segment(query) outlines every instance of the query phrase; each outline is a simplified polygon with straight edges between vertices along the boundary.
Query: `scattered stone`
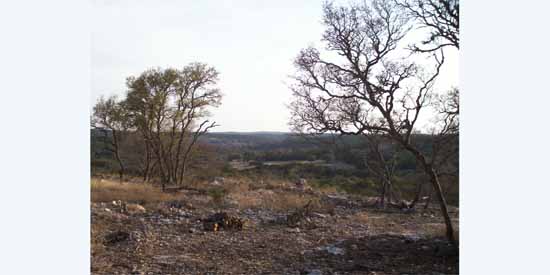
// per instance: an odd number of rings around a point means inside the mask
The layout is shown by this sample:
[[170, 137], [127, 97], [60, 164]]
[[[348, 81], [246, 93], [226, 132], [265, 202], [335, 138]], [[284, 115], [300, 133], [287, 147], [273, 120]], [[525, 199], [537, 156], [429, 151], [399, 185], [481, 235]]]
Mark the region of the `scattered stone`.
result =
[[135, 214], [141, 214], [146, 213], [146, 209], [142, 206], [138, 204], [127, 204], [126, 208], [128, 212], [128, 213]]
[[[142, 215], [132, 215], [120, 213], [122, 202], [92, 203], [92, 244], [106, 244], [111, 246], [92, 245], [92, 274], [99, 274], [245, 274], [310, 274], [314, 275], [333, 274], [370, 274], [371, 270], [376, 270], [375, 274], [397, 274], [406, 270], [409, 274], [433, 274], [437, 272], [456, 274], [458, 270], [458, 255], [453, 255], [443, 239], [439, 244], [432, 238], [425, 237], [424, 228], [430, 229], [445, 225], [439, 221], [429, 219], [430, 211], [411, 216], [400, 215], [401, 210], [387, 211], [372, 210], [361, 198], [327, 195], [323, 193], [311, 195], [288, 189], [289, 181], [280, 189], [266, 190], [256, 184], [248, 190], [246, 195], [272, 199], [266, 194], [273, 193], [275, 200], [281, 195], [299, 196], [303, 202], [295, 209], [274, 208], [257, 205], [240, 208], [229, 205], [221, 211], [211, 205], [207, 196], [183, 191], [173, 202], [147, 202], [146, 210], [142, 201], [138, 204], [147, 211]], [[247, 232], [207, 232], [203, 230], [224, 230], [230, 215], [246, 220]], [[286, 225], [290, 215], [300, 212], [309, 199], [323, 211], [313, 208], [293, 217], [299, 218], [296, 226]], [[369, 213], [369, 220], [372, 230], [367, 230], [367, 223], [356, 214]], [[308, 222], [315, 222], [317, 229], [311, 230], [303, 225]], [[421, 223], [431, 222], [428, 226], [420, 227], [414, 222], [418, 217]], [[127, 202], [127, 210], [131, 212], [138, 207]], [[238, 182], [228, 178], [225, 184]], [[195, 205], [196, 209], [190, 208], [190, 201]], [[387, 227], [390, 222], [394, 227]]]
[[185, 218], [189, 218], [193, 215], [192, 214], [184, 210], [179, 210], [175, 212], [181, 217]]
[[326, 215], [324, 215], [320, 213], [312, 213], [312, 216], [323, 219], [326, 218]]
[[310, 270], [307, 274], [308, 275], [321, 275], [323, 274], [321, 270], [317, 269], [312, 269], [314, 270]]
[[301, 232], [299, 228], [295, 227], [297, 228], [288, 228], [286, 231], [290, 233], [299, 233]]
[[348, 199], [347, 196], [341, 195], [326, 195], [327, 198], [337, 200], [346, 200]]
[[325, 250], [329, 253], [333, 255], [343, 255], [345, 254], [343, 249], [341, 248], [336, 247], [332, 245], [328, 245], [330, 246], [325, 247]]
[[215, 180], [211, 182], [210, 181], [210, 185], [216, 186], [220, 186], [221, 184], [221, 183]]

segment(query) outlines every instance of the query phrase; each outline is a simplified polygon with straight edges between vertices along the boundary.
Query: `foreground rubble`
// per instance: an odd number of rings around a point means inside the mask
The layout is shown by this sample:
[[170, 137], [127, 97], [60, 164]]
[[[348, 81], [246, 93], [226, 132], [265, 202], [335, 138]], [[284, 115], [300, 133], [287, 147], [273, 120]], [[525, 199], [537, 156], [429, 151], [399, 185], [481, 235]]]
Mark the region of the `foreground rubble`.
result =
[[206, 201], [199, 196], [184, 196], [178, 201], [150, 203], [145, 206], [131, 206], [138, 211], [129, 211], [120, 206], [120, 202], [110, 203], [92, 203], [92, 274], [403, 274], [458, 274], [458, 254], [441, 238], [444, 226], [436, 210], [419, 213], [403, 213], [397, 210], [380, 210], [369, 206], [368, 200], [351, 199], [341, 195], [335, 196], [315, 194], [317, 205], [287, 211], [267, 208], [253, 208], [225, 207], [222, 212], [219, 208], [206, 206], [194, 207]]

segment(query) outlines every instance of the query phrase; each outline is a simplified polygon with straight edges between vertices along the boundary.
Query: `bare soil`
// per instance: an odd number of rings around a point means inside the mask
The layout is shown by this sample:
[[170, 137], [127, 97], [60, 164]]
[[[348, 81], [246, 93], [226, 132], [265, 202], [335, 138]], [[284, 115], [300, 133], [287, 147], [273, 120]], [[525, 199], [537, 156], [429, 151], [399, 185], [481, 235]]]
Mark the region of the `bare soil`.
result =
[[[327, 195], [313, 191], [306, 195], [316, 199], [316, 205], [304, 218], [304, 223], [290, 226], [285, 219], [293, 210], [253, 207], [244, 209], [236, 205], [227, 204], [221, 207], [210, 202], [207, 195], [182, 190], [178, 201], [147, 203], [145, 212], [126, 211], [110, 202], [93, 202], [91, 206], [92, 240], [91, 261], [92, 274], [458, 274], [459, 254], [444, 240], [444, 223], [436, 208], [407, 213], [397, 209], [378, 209], [372, 206], [372, 199], [351, 198], [343, 195]], [[247, 221], [243, 230], [203, 231], [201, 219], [220, 211], [224, 211]], [[451, 215], [458, 228], [458, 209], [451, 207]], [[301, 191], [286, 190], [296, 196]]]

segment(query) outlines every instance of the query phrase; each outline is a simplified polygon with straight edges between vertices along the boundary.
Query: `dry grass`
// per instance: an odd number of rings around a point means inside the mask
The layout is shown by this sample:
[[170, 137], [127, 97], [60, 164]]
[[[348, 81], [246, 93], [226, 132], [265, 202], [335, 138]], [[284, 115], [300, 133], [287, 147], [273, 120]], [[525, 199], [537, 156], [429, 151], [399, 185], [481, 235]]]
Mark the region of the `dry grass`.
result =
[[233, 179], [228, 179], [224, 182], [223, 187], [226, 191], [228, 193], [238, 193], [247, 192], [253, 188], [251, 187], [253, 183], [249, 181], [242, 179], [235, 179], [231, 178]]
[[323, 194], [337, 194], [341, 193], [339, 191], [335, 186], [327, 185], [328, 186], [323, 186], [317, 187], [317, 190]]
[[[221, 188], [224, 190], [224, 199], [228, 202], [232, 203], [240, 209], [269, 209], [275, 211], [286, 212], [301, 208], [311, 201], [311, 209], [317, 212], [326, 213], [333, 211], [333, 207], [321, 204], [317, 196], [307, 193], [297, 191], [291, 188], [295, 185], [292, 182], [278, 179], [268, 179], [254, 180], [249, 178], [239, 177], [235, 177], [226, 179], [223, 185], [219, 187], [210, 187], [210, 189]], [[333, 190], [325, 190], [326, 193], [332, 193]]]
[[109, 202], [117, 200], [142, 204], [165, 201], [176, 200], [181, 197], [175, 194], [164, 193], [159, 189], [148, 184], [119, 182], [105, 179], [91, 179], [91, 202]]
[[[313, 206], [320, 204], [309, 194], [294, 192], [287, 192], [292, 185], [290, 182], [277, 180], [256, 181], [239, 177], [239, 178], [227, 178], [221, 186], [215, 186], [211, 185], [206, 182], [196, 182], [192, 187], [198, 190], [204, 190], [208, 197], [209, 203], [213, 205], [217, 205], [216, 201], [220, 199], [235, 202], [238, 208], [242, 209], [253, 208], [260, 208], [269, 209], [277, 211], [286, 211], [302, 207], [311, 200], [314, 200]], [[173, 193], [164, 193], [160, 189], [149, 184], [139, 183], [130, 183], [126, 182], [120, 183], [115, 180], [93, 178], [91, 181], [91, 198], [92, 202], [111, 202], [116, 200], [120, 200], [131, 203], [145, 204], [182, 199], [184, 195]]]
[[288, 192], [292, 184], [287, 181], [269, 179], [263, 180], [254, 180], [238, 177], [226, 180], [222, 187], [225, 192], [226, 200], [233, 202], [239, 209], [252, 209], [257, 208], [269, 209], [277, 211], [285, 211], [305, 206], [304, 205], [310, 200], [314, 198], [311, 195], [302, 193]]
[[310, 201], [312, 201], [311, 207], [314, 209], [320, 209], [321, 207], [319, 200], [312, 195], [300, 193], [292, 193], [279, 190], [258, 189], [258, 190], [247, 191], [245, 192], [231, 193], [228, 195], [228, 199], [235, 202], [240, 209], [269, 209], [275, 211], [288, 211], [303, 207]]

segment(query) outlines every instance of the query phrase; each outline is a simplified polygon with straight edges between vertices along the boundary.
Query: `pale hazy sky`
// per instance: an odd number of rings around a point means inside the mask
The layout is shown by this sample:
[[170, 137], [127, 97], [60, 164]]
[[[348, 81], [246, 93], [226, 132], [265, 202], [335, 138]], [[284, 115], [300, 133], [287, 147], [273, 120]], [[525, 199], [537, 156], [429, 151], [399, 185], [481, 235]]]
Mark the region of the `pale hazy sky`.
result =
[[[93, 0], [92, 47], [92, 72], [91, 101], [93, 105], [100, 95], [125, 94], [125, 77], [138, 74], [151, 67], [168, 67], [181, 68], [191, 62], [203, 62], [215, 67], [220, 73], [219, 86], [223, 92], [222, 106], [212, 111], [212, 119], [221, 125], [214, 131], [288, 131], [289, 112], [286, 106], [291, 100], [291, 93], [288, 88], [289, 76], [294, 71], [293, 60], [302, 48], [312, 45], [319, 45], [322, 31], [321, 19], [323, 0], [282, 0], [272, 1], [250, 0], [203, 0], [199, 1], [165, 0]], [[458, 56], [455, 52], [447, 55], [447, 62], [439, 82], [442, 87], [458, 84]]]

